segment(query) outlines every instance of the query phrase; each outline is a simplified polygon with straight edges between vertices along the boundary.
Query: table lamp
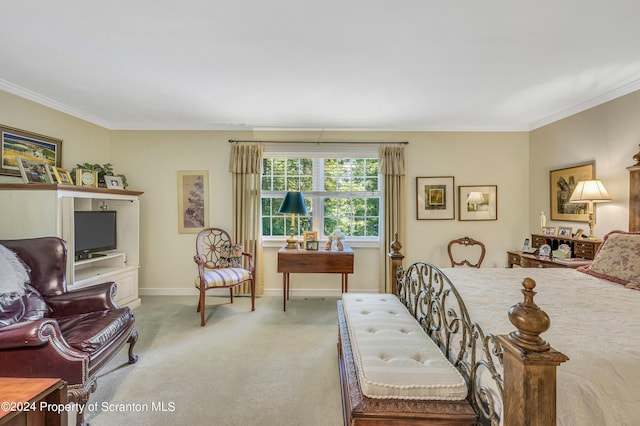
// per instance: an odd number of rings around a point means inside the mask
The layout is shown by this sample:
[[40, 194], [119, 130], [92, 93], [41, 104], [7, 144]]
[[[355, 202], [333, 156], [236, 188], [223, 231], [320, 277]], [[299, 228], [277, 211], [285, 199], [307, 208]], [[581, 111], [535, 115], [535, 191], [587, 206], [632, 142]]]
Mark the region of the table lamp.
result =
[[291, 213], [291, 225], [290, 236], [287, 242], [287, 248], [296, 248], [297, 241], [294, 237], [295, 225], [295, 214], [308, 214], [302, 192], [296, 191], [287, 192], [279, 209], [279, 213]]
[[595, 223], [594, 214], [594, 203], [607, 202], [612, 201], [612, 199], [600, 180], [587, 180], [578, 182], [569, 200], [570, 203], [588, 203], [588, 210], [589, 226], [590, 230], [589, 239], [596, 239], [593, 233]]

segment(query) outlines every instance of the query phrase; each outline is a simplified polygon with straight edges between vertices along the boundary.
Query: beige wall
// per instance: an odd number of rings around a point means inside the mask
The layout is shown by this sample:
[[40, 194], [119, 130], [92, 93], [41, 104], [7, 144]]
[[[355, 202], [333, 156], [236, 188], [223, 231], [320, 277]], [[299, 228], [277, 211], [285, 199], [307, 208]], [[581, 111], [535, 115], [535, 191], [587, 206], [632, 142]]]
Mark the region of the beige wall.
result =
[[[0, 91], [0, 124], [36, 133], [63, 140], [62, 147], [62, 168], [72, 169], [79, 163], [87, 162], [94, 163], [102, 163], [109, 159], [110, 151], [109, 130], [88, 122], [2, 91]], [[0, 175], [0, 182], [22, 182], [21, 178]]]
[[[445, 247], [450, 239], [468, 234], [486, 242], [489, 250], [485, 263], [489, 266], [505, 266], [505, 249], [518, 247], [525, 235], [528, 221], [528, 134], [522, 133], [329, 132], [323, 132], [322, 140], [361, 141], [410, 141], [407, 150], [407, 241], [402, 242], [408, 261], [428, 260], [446, 267], [447, 261]], [[231, 228], [231, 177], [228, 171], [229, 139], [316, 140], [320, 134], [313, 132], [165, 132], [112, 131], [112, 160], [118, 170], [124, 172], [134, 188], [145, 192], [141, 204], [142, 266], [141, 287], [160, 292], [191, 291], [195, 267], [192, 260], [193, 235], [177, 233], [176, 174], [178, 170], [210, 170], [211, 225]], [[453, 175], [458, 185], [498, 185], [498, 221], [469, 222], [416, 220], [415, 178], [419, 176], [436, 176]], [[355, 274], [350, 278], [350, 290], [376, 291], [380, 270], [379, 250], [370, 248], [356, 248]], [[339, 287], [339, 277], [322, 275], [292, 276], [292, 290], [313, 294], [335, 293]], [[277, 247], [266, 247], [265, 252], [265, 288], [267, 292], [281, 292], [282, 279], [276, 270]]]
[[[401, 243], [408, 262], [427, 260], [441, 266], [447, 266], [446, 243], [452, 238], [468, 235], [486, 242], [489, 251], [484, 265], [502, 267], [506, 265], [506, 250], [520, 247], [524, 238], [538, 227], [538, 215], [541, 210], [549, 211], [548, 171], [596, 159], [596, 175], [603, 180], [615, 201], [598, 209], [596, 234], [601, 235], [610, 228], [627, 229], [628, 176], [625, 167], [631, 164], [631, 158], [637, 151], [639, 125], [633, 119], [640, 103], [640, 93], [635, 93], [529, 133], [491, 132], [487, 133], [443, 132], [322, 132], [322, 140], [365, 141], [407, 141], [407, 239]], [[140, 285], [142, 293], [191, 294], [195, 266], [192, 259], [194, 235], [177, 233], [177, 170], [207, 169], [210, 173], [211, 225], [231, 228], [231, 177], [228, 171], [229, 139], [290, 140], [316, 141], [320, 136], [319, 132], [111, 131], [0, 91], [0, 114], [3, 124], [63, 139], [63, 167], [72, 168], [79, 162], [112, 162], [117, 172], [126, 174], [131, 189], [144, 191], [141, 200], [141, 264]], [[416, 220], [416, 176], [454, 176], [456, 185], [498, 185], [498, 221], [461, 222], [456, 220]], [[380, 266], [377, 249], [357, 248], [355, 273], [350, 280], [350, 289], [367, 291], [377, 289]], [[338, 277], [306, 275], [292, 278], [293, 290], [314, 294], [337, 293]], [[265, 289], [274, 293], [281, 291], [281, 278], [276, 271], [276, 248], [268, 247], [265, 251]], [[1, 182], [18, 180], [0, 175]]]
[[[596, 178], [601, 179], [614, 201], [596, 206], [596, 218], [595, 235], [601, 237], [607, 232], [614, 229], [628, 230], [629, 173], [625, 168], [633, 164], [632, 156], [638, 152], [638, 144], [640, 140], [640, 122], [637, 117], [640, 106], [640, 92], [635, 92], [546, 126], [531, 132], [530, 174], [531, 214], [529, 221], [529, 229], [536, 232], [539, 228], [538, 213], [545, 210], [548, 218], [550, 201], [549, 171], [592, 161], [595, 161]], [[588, 231], [588, 224], [579, 222], [562, 222], [548, 221], [549, 226], [570, 226]]]

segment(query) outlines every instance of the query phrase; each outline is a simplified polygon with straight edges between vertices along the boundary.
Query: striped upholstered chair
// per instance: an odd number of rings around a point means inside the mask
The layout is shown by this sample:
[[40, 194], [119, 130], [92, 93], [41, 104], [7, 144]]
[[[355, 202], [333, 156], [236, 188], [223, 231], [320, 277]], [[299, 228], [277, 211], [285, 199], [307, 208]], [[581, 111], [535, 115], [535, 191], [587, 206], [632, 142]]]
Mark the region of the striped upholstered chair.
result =
[[233, 243], [228, 233], [220, 228], [206, 228], [199, 232], [196, 238], [196, 253], [194, 260], [198, 266], [199, 274], [195, 281], [195, 285], [199, 290], [199, 300], [197, 310], [201, 315], [201, 326], [205, 326], [205, 294], [207, 290], [212, 289], [229, 288], [231, 300], [233, 304], [233, 288], [246, 283], [250, 283], [250, 288], [252, 311], [255, 311], [255, 268], [252, 254], [243, 252], [241, 246]]

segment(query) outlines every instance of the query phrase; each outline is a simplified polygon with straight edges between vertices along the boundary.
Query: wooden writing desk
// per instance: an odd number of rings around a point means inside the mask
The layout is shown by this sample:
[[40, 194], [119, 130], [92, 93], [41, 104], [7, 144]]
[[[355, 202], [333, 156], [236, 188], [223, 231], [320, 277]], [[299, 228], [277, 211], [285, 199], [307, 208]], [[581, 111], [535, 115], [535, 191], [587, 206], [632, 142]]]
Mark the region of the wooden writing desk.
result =
[[60, 404], [67, 404], [68, 400], [66, 383], [60, 379], [48, 378], [11, 378], [1, 377], [0, 382], [0, 402], [4, 403], [0, 411], [0, 425], [44, 425], [48, 426], [59, 425], [67, 425], [68, 414], [66, 410], [55, 411], [54, 407], [60, 408]]
[[278, 268], [277, 272], [283, 273], [283, 299], [284, 301], [283, 310], [286, 311], [286, 302], [289, 298], [289, 273], [340, 273], [342, 276], [342, 293], [348, 292], [348, 274], [353, 273], [354, 267], [354, 253], [350, 247], [345, 246], [343, 251], [326, 251], [322, 250], [314, 251], [310, 251], [302, 249], [295, 249], [281, 248], [278, 252]]

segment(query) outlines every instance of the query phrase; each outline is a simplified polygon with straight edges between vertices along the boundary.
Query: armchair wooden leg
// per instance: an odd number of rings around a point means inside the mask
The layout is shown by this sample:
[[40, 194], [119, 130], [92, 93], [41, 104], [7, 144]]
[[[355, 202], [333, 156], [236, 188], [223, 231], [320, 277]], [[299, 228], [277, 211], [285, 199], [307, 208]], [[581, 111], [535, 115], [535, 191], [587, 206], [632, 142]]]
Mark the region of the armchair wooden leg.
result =
[[199, 305], [198, 309], [201, 315], [201, 326], [205, 326], [205, 293], [201, 286], [200, 293], [199, 302], [198, 306]]
[[230, 303], [233, 303], [233, 295], [234, 287], [232, 287], [228, 290], [230, 290]]
[[[72, 388], [68, 389], [68, 396], [69, 402], [77, 402], [85, 407], [89, 399], [91, 393], [95, 392], [97, 385], [95, 377], [90, 379], [87, 383], [80, 387]], [[88, 426], [88, 424], [84, 418], [84, 411], [77, 413], [76, 420], [76, 426]]]
[[134, 354], [133, 349], [138, 339], [138, 334], [137, 330], [134, 329], [131, 334], [130, 338], [128, 340], [129, 346], [130, 344], [128, 353], [129, 359], [128, 363], [131, 364], [136, 363], [138, 359], [138, 356]]
[[255, 279], [252, 279], [250, 283], [251, 293], [251, 304], [252, 306], [251, 311], [255, 311]]

